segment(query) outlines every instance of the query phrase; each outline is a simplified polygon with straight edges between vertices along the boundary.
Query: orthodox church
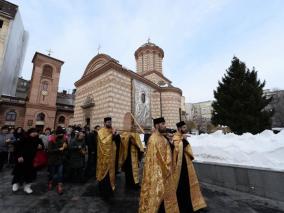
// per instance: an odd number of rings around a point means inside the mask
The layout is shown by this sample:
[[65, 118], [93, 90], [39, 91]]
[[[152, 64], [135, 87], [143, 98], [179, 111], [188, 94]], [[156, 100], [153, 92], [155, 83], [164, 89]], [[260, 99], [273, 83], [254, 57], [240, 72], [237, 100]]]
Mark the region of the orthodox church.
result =
[[105, 54], [97, 54], [88, 64], [81, 78], [75, 84], [76, 88], [74, 114], [74, 124], [88, 125], [92, 128], [96, 125], [103, 125], [103, 118], [108, 116], [112, 117], [113, 124], [114, 128], [123, 129], [125, 125], [125, 118], [131, 113], [135, 120], [142, 128], [149, 129], [152, 127], [152, 118], [163, 116], [168, 127], [174, 128], [176, 123], [181, 120], [182, 108], [182, 90], [176, 87], [172, 86], [172, 82], [164, 76], [162, 63], [164, 56], [164, 50], [149, 41], [136, 50], [134, 55], [136, 62], [136, 72], [125, 68], [115, 59]]

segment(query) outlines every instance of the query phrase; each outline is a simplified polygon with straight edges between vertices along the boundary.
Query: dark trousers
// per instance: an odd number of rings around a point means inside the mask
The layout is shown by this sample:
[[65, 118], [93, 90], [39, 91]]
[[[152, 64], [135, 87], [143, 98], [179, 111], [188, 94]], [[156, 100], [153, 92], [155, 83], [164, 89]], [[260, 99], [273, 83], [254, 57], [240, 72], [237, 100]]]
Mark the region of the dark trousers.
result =
[[0, 171], [1, 171], [5, 163], [7, 162], [8, 152], [0, 152]]
[[49, 174], [49, 181], [53, 181], [57, 183], [62, 183], [63, 181], [63, 164], [60, 164], [56, 165], [50, 165], [48, 166]]
[[22, 163], [16, 163], [12, 173], [14, 175], [12, 180], [12, 184], [17, 183], [23, 184], [24, 183], [31, 183], [36, 177], [36, 171], [33, 167], [32, 162], [25, 162], [25, 161]]
[[85, 172], [85, 176], [89, 178], [90, 177], [95, 177], [96, 175], [96, 169], [97, 157], [96, 153], [90, 152], [92, 153], [89, 153], [88, 157], [87, 166]]

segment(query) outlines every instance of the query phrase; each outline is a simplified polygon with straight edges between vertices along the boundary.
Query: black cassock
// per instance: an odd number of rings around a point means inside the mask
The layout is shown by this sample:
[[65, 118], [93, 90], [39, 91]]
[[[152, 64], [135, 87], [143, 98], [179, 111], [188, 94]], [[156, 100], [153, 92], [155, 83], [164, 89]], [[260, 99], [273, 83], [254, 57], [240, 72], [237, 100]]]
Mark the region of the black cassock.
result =
[[[182, 163], [181, 172], [178, 186], [177, 191], [177, 198], [180, 211], [180, 213], [187, 213], [194, 212], [193, 209], [191, 201], [190, 189], [188, 172], [186, 160], [184, 153], [183, 152]], [[189, 143], [185, 140], [183, 140], [183, 148], [185, 149], [188, 144]]]
[[[107, 199], [111, 197], [113, 195], [113, 191], [111, 186], [109, 172], [108, 172], [105, 177], [100, 181], [99, 182], [99, 189], [101, 196]], [[117, 134], [113, 136], [113, 140], [116, 145], [116, 155], [115, 170], [117, 174], [118, 168], [118, 162], [119, 148], [121, 140], [120, 136]]]
[[[131, 142], [131, 139], [129, 139], [128, 144], [129, 142], [128, 146], [127, 157], [123, 165], [122, 164], [122, 169], [125, 173], [125, 182], [126, 186], [131, 187], [133, 187], [135, 189], [139, 188], [139, 183], [135, 184], [134, 178], [133, 175], [132, 165], [131, 150], [131, 146], [133, 146]], [[142, 153], [140, 151], [139, 147], [138, 147], [135, 145], [134, 145], [137, 150], [138, 154], [138, 159], [139, 163], [142, 157]]]
[[88, 147], [88, 158], [87, 165], [85, 173], [86, 177], [91, 177], [96, 176], [96, 172], [97, 158], [97, 141], [98, 133], [95, 131], [93, 131], [88, 134], [86, 138], [86, 144]]

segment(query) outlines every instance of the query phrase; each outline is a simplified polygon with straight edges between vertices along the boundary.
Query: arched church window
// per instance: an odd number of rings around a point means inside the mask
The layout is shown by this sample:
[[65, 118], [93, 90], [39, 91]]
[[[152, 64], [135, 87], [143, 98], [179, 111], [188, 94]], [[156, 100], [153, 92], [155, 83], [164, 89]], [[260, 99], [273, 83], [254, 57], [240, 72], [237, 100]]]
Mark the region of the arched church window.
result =
[[45, 114], [43, 113], [39, 113], [38, 115], [37, 113], [36, 121], [44, 121], [45, 119]]
[[144, 91], [141, 95], [141, 99], [142, 103], [145, 103], [146, 99], [146, 95]]
[[64, 124], [65, 122], [65, 117], [64, 116], [60, 116], [58, 122], [60, 124]]
[[14, 110], [10, 110], [10, 111], [6, 113], [6, 121], [16, 121], [16, 118], [17, 114]]
[[42, 76], [48, 77], [52, 78], [53, 70], [53, 68], [49, 65], [45, 65], [43, 68]]

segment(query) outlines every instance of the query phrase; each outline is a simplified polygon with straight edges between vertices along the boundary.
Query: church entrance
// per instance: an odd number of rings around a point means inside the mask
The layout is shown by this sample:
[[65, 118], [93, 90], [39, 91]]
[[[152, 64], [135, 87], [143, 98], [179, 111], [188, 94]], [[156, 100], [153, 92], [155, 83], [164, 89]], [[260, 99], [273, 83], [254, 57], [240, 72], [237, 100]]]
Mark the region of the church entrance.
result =
[[41, 132], [44, 130], [45, 120], [45, 114], [41, 112], [42, 113], [38, 113], [36, 117], [36, 121], [35, 126], [38, 131]]
[[44, 128], [44, 125], [36, 125], [35, 128], [36, 128], [38, 132], [43, 132]]
[[90, 118], [88, 116], [86, 119], [86, 126], [88, 126], [89, 128], [90, 124]]

